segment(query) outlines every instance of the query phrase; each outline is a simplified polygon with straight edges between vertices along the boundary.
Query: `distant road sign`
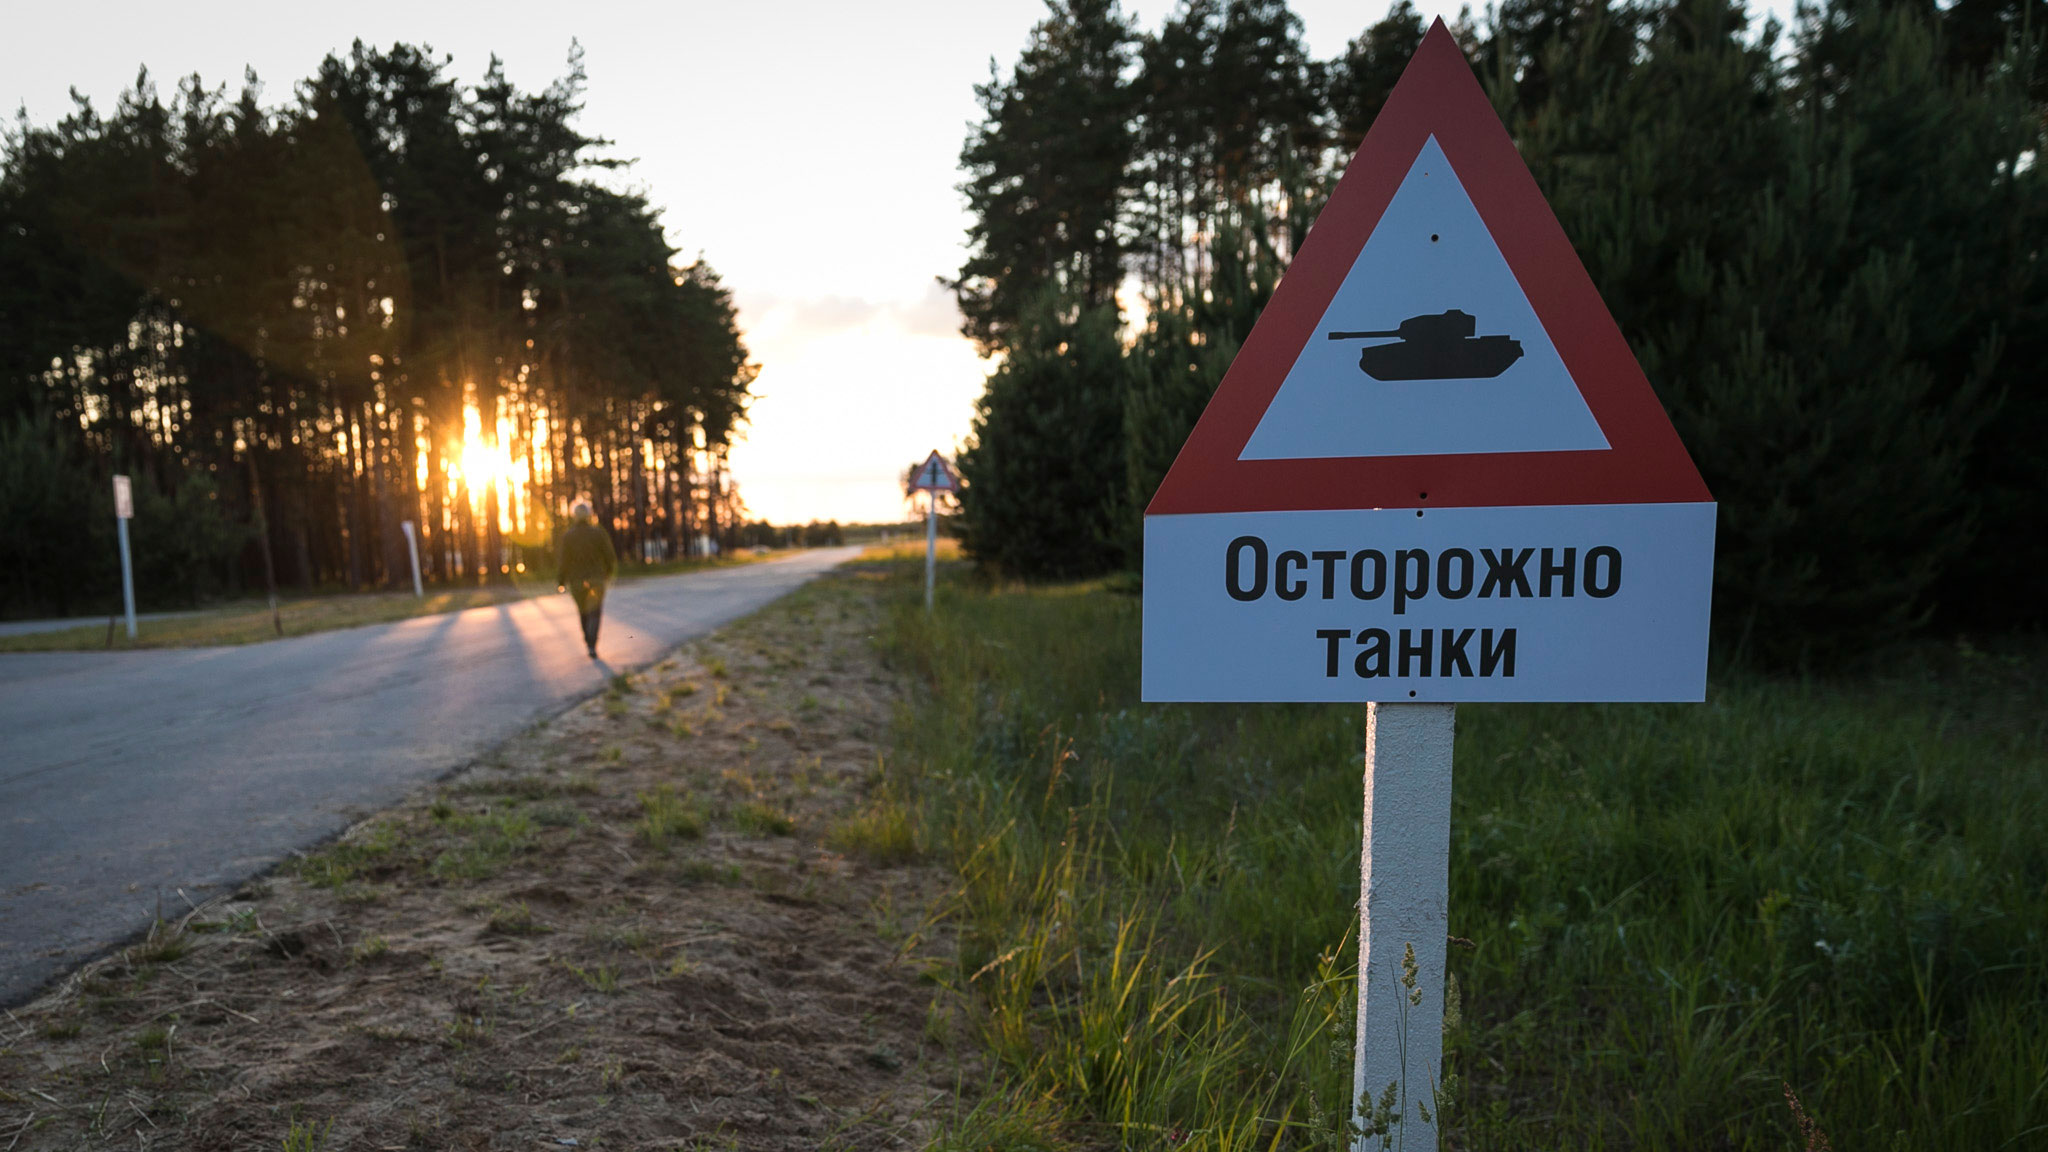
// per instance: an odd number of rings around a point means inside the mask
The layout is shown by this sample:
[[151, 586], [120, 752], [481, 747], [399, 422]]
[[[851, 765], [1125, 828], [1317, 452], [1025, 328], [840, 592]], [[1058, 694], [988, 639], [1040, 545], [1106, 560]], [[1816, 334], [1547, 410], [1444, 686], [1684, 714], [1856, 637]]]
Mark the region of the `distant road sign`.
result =
[[925, 600], [928, 614], [933, 610], [935, 591], [936, 544], [937, 540], [936, 493], [958, 491], [958, 480], [950, 465], [935, 449], [917, 469], [910, 485], [911, 490], [928, 492], [926, 511], [927, 527], [927, 550], [925, 580]]
[[1146, 700], [1266, 701], [1697, 700], [1704, 696], [1715, 505], [1610, 314], [1450, 35], [1433, 29], [1371, 130], [1146, 511], [1143, 679]]
[[117, 517], [124, 520], [133, 518], [132, 486], [130, 477], [125, 475], [117, 475], [112, 478], [115, 509]]
[[918, 469], [910, 487], [912, 491], [949, 492], [958, 490], [958, 480], [950, 464], [935, 449]]

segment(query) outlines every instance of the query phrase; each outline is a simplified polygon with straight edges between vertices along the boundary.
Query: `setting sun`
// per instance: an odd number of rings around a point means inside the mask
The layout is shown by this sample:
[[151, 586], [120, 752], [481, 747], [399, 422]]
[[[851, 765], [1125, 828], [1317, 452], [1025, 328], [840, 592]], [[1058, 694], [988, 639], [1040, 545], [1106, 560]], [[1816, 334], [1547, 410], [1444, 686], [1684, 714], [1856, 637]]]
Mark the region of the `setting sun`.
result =
[[472, 404], [464, 408], [464, 434], [459, 448], [453, 455], [449, 471], [447, 497], [453, 502], [466, 483], [470, 508], [477, 515], [483, 514], [489, 492], [495, 487], [499, 497], [499, 527], [507, 533], [518, 532], [530, 519], [532, 469], [523, 452], [515, 458], [512, 450], [517, 438], [516, 423], [502, 414], [495, 420], [495, 434], [487, 439], [483, 433], [481, 414]]

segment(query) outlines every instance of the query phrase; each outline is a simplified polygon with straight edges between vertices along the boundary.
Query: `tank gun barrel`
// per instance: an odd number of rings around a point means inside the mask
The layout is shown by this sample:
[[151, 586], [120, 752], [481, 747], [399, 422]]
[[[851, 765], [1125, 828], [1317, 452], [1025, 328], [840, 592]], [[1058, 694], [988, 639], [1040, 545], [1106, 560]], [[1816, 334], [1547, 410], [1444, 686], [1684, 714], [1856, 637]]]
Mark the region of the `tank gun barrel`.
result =
[[1396, 330], [1386, 330], [1384, 331], [1333, 331], [1327, 334], [1328, 338], [1332, 340], [1349, 339], [1380, 338], [1395, 338], [1400, 336], [1400, 332]]

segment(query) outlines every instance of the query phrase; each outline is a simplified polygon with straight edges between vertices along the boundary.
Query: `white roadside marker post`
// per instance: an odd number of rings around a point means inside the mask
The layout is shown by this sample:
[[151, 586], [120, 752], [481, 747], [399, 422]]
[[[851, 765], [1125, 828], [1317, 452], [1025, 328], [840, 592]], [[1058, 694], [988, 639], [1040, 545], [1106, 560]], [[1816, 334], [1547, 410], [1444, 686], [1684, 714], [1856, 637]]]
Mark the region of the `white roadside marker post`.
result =
[[113, 478], [113, 487], [119, 547], [122, 569], [123, 591], [127, 636], [132, 641], [137, 638], [137, 623], [128, 522], [133, 516], [132, 487], [130, 477], [116, 474]]
[[416, 598], [423, 598], [423, 590], [416, 532], [416, 527], [413, 521], [408, 520], [401, 523], [401, 528], [408, 544], [412, 579]]
[[1361, 872], [1358, 1005], [1353, 1091], [1359, 1150], [1436, 1148], [1446, 972], [1449, 833], [1455, 704], [1443, 703], [1368, 703]]

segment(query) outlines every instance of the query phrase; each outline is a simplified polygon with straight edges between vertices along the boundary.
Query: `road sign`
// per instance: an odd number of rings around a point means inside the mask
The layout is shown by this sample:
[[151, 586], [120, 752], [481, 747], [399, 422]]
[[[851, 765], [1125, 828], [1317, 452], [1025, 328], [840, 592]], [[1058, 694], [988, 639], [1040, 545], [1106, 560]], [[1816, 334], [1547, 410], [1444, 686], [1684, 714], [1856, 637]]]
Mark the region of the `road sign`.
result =
[[1358, 1034], [1353, 1077], [1354, 1118], [1365, 1133], [1410, 1147], [1435, 1148], [1447, 931], [1449, 834], [1455, 702], [1475, 700], [1696, 700], [1703, 697], [1715, 507], [1652, 390], [1442, 20], [1435, 21], [1149, 506], [1145, 520], [1142, 690], [1146, 700], [1368, 701], [1361, 853]]
[[132, 486], [130, 477], [116, 474], [113, 478], [113, 495], [116, 515], [118, 519], [125, 520], [133, 518]]
[[1146, 511], [1143, 690], [1146, 700], [1271, 701], [1700, 700], [1704, 690], [1715, 506], [1638, 364], [1447, 29], [1432, 27]]
[[919, 467], [910, 486], [912, 491], [949, 492], [958, 491], [958, 481], [951, 465], [935, 449]]
[[927, 612], [931, 612], [934, 606], [937, 526], [936, 517], [936, 497], [939, 492], [956, 492], [959, 488], [957, 478], [950, 464], [934, 449], [914, 474], [910, 487], [912, 492], [921, 491], [927, 492], [927, 553], [925, 570], [925, 597]]

